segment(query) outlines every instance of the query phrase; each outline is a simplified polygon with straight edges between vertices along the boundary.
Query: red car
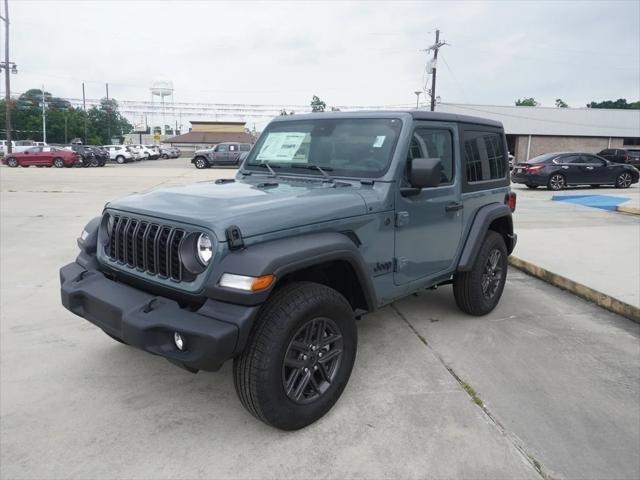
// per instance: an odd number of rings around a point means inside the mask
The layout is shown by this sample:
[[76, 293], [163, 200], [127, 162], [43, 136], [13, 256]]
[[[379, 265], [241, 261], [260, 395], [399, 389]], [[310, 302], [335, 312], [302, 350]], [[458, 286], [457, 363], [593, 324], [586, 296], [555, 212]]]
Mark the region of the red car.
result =
[[10, 167], [27, 167], [32, 165], [49, 167], [52, 166], [59, 168], [66, 167], [70, 167], [80, 160], [78, 154], [72, 151], [60, 149], [53, 147], [32, 147], [23, 152], [13, 153], [4, 158], [2, 162]]

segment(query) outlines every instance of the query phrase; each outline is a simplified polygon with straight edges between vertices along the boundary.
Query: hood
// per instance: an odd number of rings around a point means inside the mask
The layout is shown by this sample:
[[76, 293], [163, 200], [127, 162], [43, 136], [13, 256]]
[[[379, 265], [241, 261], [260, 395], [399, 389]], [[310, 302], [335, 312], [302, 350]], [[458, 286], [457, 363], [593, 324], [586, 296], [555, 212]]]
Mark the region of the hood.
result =
[[218, 239], [224, 241], [226, 227], [237, 225], [245, 238], [285, 229], [365, 214], [366, 206], [362, 196], [358, 192], [358, 187], [348, 183], [330, 184], [317, 181], [281, 179], [260, 176], [250, 179], [239, 179], [232, 183], [216, 184], [213, 180], [189, 185], [164, 188], [133, 194], [108, 204], [108, 208], [204, 227], [212, 230]]

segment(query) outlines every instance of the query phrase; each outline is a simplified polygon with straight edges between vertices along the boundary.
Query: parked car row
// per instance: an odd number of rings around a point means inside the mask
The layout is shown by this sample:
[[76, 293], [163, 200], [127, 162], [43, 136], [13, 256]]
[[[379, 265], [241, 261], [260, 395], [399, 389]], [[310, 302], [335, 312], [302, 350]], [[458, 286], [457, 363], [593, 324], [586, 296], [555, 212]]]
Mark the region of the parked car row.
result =
[[224, 142], [208, 149], [196, 150], [191, 162], [198, 169], [204, 169], [216, 165], [240, 165], [246, 156], [250, 151], [253, 145], [249, 143]]
[[[180, 156], [180, 150], [173, 147], [160, 147], [156, 145], [84, 145], [77, 143], [69, 145], [48, 145], [42, 142], [32, 142], [30, 146], [17, 146], [13, 145], [14, 151], [2, 159], [2, 163], [11, 167], [28, 167], [32, 165], [39, 167], [103, 167], [109, 160], [119, 164], [144, 160], [154, 160], [160, 158], [176, 158]], [[32, 145], [38, 143], [42, 145]]]
[[577, 152], [556, 152], [537, 156], [524, 163], [516, 163], [511, 175], [512, 182], [523, 184], [532, 189], [543, 186], [551, 190], [562, 190], [568, 186], [579, 185], [589, 185], [593, 187], [598, 187], [602, 185], [612, 185], [618, 188], [627, 188], [639, 181], [640, 171], [631, 164], [613, 162], [594, 154]]
[[33, 165], [40, 167], [101, 167], [110, 161], [120, 164], [148, 159], [152, 160], [160, 158], [178, 158], [181, 153], [179, 149], [154, 146], [136, 145], [110, 145], [102, 146], [75, 144], [67, 145], [46, 145], [40, 146], [31, 146], [19, 151], [15, 151], [3, 158], [2, 163], [12, 167], [27, 167]]

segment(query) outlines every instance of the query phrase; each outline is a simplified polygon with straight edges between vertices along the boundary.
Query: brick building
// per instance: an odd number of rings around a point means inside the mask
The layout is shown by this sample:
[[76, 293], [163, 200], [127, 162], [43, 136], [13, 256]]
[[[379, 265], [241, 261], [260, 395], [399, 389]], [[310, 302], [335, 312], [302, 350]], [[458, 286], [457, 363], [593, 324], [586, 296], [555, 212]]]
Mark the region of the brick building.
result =
[[192, 150], [210, 147], [222, 142], [254, 143], [255, 141], [253, 134], [247, 131], [245, 122], [200, 121], [190, 121], [191, 127], [187, 133], [164, 139], [163, 143], [178, 147], [184, 150]]

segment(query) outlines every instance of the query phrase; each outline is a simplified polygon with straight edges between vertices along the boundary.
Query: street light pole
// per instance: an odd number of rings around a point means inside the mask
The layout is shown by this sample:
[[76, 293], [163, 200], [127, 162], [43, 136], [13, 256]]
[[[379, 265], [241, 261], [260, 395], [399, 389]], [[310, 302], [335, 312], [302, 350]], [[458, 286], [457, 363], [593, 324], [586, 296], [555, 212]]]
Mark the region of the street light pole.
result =
[[45, 91], [44, 84], [42, 87], [42, 114], [43, 136], [43, 143], [47, 144], [46, 143], [46, 108]]

